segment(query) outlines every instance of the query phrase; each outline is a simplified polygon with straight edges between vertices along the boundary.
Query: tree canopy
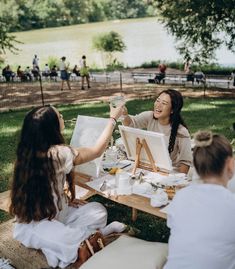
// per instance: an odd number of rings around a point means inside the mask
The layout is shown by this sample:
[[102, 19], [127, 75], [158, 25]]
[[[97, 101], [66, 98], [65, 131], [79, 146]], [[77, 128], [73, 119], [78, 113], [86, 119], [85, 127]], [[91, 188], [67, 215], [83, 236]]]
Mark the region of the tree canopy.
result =
[[15, 45], [13, 44], [18, 43], [20, 42], [16, 40], [15, 36], [8, 33], [8, 27], [6, 23], [1, 21], [0, 22], [0, 55], [4, 53], [5, 53], [6, 50], [10, 50], [12, 52], [16, 52], [18, 50], [15, 46]]
[[140, 17], [153, 16], [153, 9], [151, 9], [152, 5], [146, 5], [146, 0], [119, 0], [117, 1], [109, 0], [34, 0], [1, 0], [0, 13], [0, 19], [5, 20], [6, 18], [9, 24], [9, 29], [11, 32], [35, 29], [68, 25], [91, 22], [95, 22], [115, 19], [136, 18]]
[[200, 62], [207, 62], [214, 59], [216, 49], [220, 47], [224, 44], [231, 51], [235, 52], [235, 0], [196, 0], [192, 1], [188, 0], [182, 0], [178, 1], [170, 0], [155, 0], [155, 6], [158, 11], [160, 19], [165, 25], [169, 32], [173, 34], [178, 42], [177, 47], [180, 53], [186, 58], [190, 58]]
[[108, 65], [112, 65], [114, 63], [115, 59], [113, 59], [113, 53], [116, 52], [123, 52], [126, 48], [125, 43], [124, 43], [120, 34], [114, 31], [110, 31], [109, 33], [105, 33], [101, 34], [98, 35], [93, 38], [93, 46], [95, 49], [104, 53], [106, 53], [106, 56]]

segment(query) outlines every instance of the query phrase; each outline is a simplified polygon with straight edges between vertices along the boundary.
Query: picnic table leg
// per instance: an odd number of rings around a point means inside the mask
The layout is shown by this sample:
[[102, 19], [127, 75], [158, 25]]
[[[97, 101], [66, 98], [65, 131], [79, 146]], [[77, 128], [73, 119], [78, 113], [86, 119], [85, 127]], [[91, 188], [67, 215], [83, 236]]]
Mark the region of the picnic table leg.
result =
[[137, 209], [133, 208], [132, 209], [132, 221], [135, 222], [137, 218]]

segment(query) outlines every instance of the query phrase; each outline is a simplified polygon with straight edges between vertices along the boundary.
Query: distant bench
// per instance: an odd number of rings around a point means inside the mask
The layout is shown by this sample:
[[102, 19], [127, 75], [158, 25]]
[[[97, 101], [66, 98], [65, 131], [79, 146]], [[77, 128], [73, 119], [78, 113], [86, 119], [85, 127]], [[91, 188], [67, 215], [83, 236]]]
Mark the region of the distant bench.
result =
[[111, 78], [110, 74], [106, 72], [102, 73], [97, 73], [91, 72], [90, 75], [92, 81], [97, 82], [103, 82], [110, 83], [111, 79]]
[[147, 84], [148, 80], [149, 79], [155, 79], [153, 78], [157, 75], [155, 73], [151, 73], [137, 72], [132, 72], [132, 74], [131, 74], [134, 81], [134, 83], [142, 82], [146, 82]]
[[209, 86], [216, 86], [214, 87], [218, 86], [218, 84], [221, 86], [225, 86], [222, 88], [229, 88], [233, 85], [233, 81], [230, 76], [207, 76], [206, 79], [206, 85]]
[[[132, 77], [134, 81], [134, 83], [142, 82], [149, 83], [155, 83], [154, 80], [155, 77], [157, 73], [150, 73], [136, 72], [132, 72]], [[166, 82], [173, 83], [171, 82], [178, 83], [182, 83], [187, 82], [187, 78], [186, 75], [182, 74], [178, 75], [179, 74], [166, 74], [165, 78], [162, 79], [160, 83], [164, 83], [163, 84]]]
[[[188, 83], [192, 83], [192, 85], [201, 85], [206, 87], [207, 86], [218, 86], [225, 88], [230, 88], [230, 85], [231, 87], [233, 81], [231, 80], [230, 76], [228, 76], [206, 75], [205, 82], [196, 82], [196, 80], [194, 76], [192, 76], [192, 79], [187, 79], [187, 75], [185, 74], [166, 74], [165, 78], [162, 79], [160, 83], [173, 83], [186, 85], [184, 84]], [[154, 79], [157, 73], [136, 72], [132, 72], [132, 77], [134, 81], [134, 83], [155, 83]]]

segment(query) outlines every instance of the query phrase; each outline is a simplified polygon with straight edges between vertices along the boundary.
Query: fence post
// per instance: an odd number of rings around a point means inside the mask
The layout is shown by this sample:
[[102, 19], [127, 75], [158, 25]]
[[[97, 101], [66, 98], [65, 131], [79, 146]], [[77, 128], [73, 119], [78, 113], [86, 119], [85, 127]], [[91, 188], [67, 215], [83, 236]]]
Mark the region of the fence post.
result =
[[122, 74], [120, 70], [120, 89], [122, 92]]
[[206, 83], [207, 77], [205, 74], [205, 80], [203, 84], [203, 92], [204, 92], [203, 96], [205, 99], [206, 95]]
[[41, 94], [42, 106], [44, 106], [44, 98], [42, 84], [41, 74], [39, 74], [39, 79]]

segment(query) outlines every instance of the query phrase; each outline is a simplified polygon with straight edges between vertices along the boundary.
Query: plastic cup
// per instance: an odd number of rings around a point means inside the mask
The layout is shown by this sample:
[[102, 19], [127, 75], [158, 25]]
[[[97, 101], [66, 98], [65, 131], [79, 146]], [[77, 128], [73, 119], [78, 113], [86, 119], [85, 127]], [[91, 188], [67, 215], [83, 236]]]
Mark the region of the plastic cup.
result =
[[106, 150], [105, 155], [105, 161], [107, 162], [114, 163], [114, 165], [117, 163], [118, 159], [118, 154], [117, 150], [110, 148]]
[[[125, 103], [125, 97], [123, 96], [115, 96], [110, 99], [110, 103], [112, 106], [113, 107], [117, 107], [121, 105], [124, 105]], [[124, 118], [124, 116], [120, 116], [118, 120], [121, 120], [121, 122]]]
[[124, 96], [115, 96], [110, 99], [110, 103], [113, 107], [117, 107], [118, 106], [123, 105], [125, 104], [125, 100]]

